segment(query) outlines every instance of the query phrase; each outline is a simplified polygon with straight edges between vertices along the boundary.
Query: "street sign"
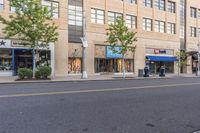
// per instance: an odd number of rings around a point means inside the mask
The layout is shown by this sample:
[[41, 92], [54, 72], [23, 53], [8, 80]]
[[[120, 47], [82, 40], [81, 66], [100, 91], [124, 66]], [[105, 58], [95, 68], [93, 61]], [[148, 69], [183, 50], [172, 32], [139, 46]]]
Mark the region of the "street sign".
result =
[[88, 47], [88, 42], [86, 37], [82, 37], [80, 38], [81, 40], [84, 48], [85, 46], [85, 48]]

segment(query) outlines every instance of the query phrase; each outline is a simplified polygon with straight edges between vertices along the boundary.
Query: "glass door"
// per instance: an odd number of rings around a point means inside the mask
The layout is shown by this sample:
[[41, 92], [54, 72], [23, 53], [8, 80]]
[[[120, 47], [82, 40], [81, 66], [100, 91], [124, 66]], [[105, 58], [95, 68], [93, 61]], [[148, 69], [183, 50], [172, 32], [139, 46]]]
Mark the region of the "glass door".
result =
[[33, 67], [33, 59], [32, 50], [24, 49], [15, 49], [15, 53], [14, 51], [15, 55], [14, 54], [15, 58], [15, 73], [17, 73], [17, 70], [20, 68], [28, 68], [32, 69]]

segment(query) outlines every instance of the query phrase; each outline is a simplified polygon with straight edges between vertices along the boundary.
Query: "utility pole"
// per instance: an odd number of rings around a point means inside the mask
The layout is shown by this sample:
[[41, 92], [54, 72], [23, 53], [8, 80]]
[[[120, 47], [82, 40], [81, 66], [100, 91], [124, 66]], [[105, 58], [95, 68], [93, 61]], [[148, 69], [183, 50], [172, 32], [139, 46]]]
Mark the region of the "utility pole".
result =
[[[86, 69], [86, 52], [87, 54], [86, 50], [88, 50], [86, 48], [88, 47], [88, 43], [86, 37], [86, 17], [84, 9], [83, 11], [83, 37], [80, 38], [82, 42], [83, 46], [82, 44], [82, 77], [80, 78], [85, 79], [89, 78], [88, 77]], [[83, 6], [84, 8], [84, 5]]]
[[181, 50], [179, 48], [178, 51], [178, 78], [180, 75], [180, 71], [181, 63], [180, 65], [181, 56], [180, 58], [181, 54]]
[[197, 76], [200, 76], [200, 34], [198, 34], [198, 45], [197, 43], [198, 48], [197, 57], [198, 55], [197, 68]]

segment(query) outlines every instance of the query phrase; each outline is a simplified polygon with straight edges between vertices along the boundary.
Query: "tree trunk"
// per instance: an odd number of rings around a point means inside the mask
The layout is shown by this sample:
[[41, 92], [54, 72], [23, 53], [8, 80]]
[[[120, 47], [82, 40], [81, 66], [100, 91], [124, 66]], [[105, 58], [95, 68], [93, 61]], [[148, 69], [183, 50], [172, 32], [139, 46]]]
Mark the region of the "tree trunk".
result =
[[123, 54], [122, 61], [122, 67], [123, 75], [123, 79], [125, 79], [125, 61], [124, 56]]
[[35, 49], [33, 49], [33, 78], [35, 78], [36, 66], [36, 56]]

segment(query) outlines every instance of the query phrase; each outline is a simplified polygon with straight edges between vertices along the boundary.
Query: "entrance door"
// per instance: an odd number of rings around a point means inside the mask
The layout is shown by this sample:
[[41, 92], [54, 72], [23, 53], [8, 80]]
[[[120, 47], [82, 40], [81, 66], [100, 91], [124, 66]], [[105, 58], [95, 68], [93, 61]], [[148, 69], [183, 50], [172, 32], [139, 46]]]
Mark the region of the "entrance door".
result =
[[15, 49], [15, 68], [14, 72], [15, 70], [15, 75], [17, 74], [17, 70], [20, 68], [28, 68], [32, 69], [33, 67], [33, 59], [32, 50], [22, 49]]
[[172, 62], [150, 62], [150, 73], [152, 74], [156, 74], [160, 73], [160, 69], [163, 65], [165, 68], [165, 72], [168, 73], [173, 73], [174, 71], [174, 63]]

